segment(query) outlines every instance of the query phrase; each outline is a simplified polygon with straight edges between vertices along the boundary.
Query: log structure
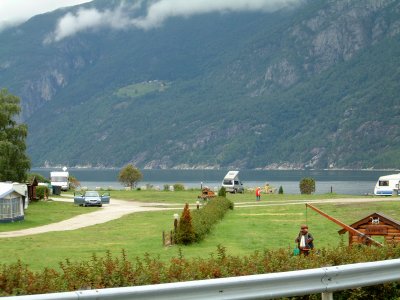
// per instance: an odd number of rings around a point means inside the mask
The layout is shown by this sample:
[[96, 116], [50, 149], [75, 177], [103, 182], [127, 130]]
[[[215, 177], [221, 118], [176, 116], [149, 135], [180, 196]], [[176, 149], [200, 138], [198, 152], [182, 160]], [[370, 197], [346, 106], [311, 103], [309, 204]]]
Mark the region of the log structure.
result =
[[[381, 213], [373, 213], [358, 221], [349, 226], [369, 237], [378, 236], [384, 236], [385, 242], [388, 244], [396, 243], [400, 243], [400, 222], [397, 221]], [[345, 229], [338, 231], [339, 234], [344, 234], [349, 231], [349, 245], [356, 244], [371, 244], [371, 241], [364, 238], [363, 237]]]

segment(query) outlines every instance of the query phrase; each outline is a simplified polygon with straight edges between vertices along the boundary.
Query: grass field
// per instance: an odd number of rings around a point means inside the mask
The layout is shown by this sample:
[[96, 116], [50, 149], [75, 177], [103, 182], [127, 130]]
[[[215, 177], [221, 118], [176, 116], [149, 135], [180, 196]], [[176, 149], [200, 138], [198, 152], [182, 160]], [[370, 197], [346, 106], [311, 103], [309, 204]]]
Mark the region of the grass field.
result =
[[[187, 202], [190, 203], [195, 203], [199, 194], [200, 196], [200, 189], [188, 190], [176, 192], [165, 191], [143, 190], [139, 191], [137, 190], [127, 191], [119, 190], [111, 191], [112, 198], [127, 200], [133, 200], [143, 202], [173, 203], [178, 203], [183, 204]], [[292, 194], [262, 194], [261, 199], [263, 201], [296, 200], [329, 199], [342, 198], [356, 198], [362, 196], [346, 196], [338, 194], [332, 194], [327, 194], [310, 195]], [[236, 203], [249, 202], [255, 202], [255, 194], [251, 192], [241, 194], [228, 194], [227, 197]]]
[[78, 206], [73, 206], [69, 203], [49, 201], [38, 201], [30, 204], [25, 212], [25, 220], [20, 222], [6, 223], [0, 223], [0, 232], [4, 232], [24, 229], [34, 227], [40, 226], [57, 222], [70, 218], [83, 213], [84, 212], [88, 213], [100, 209], [95, 207], [88, 207], [88, 209], [84, 211]]
[[[51, 267], [58, 268], [58, 263], [67, 258], [76, 261], [83, 259], [88, 260], [92, 254], [103, 255], [108, 251], [117, 256], [124, 248], [130, 259], [141, 257], [146, 253], [164, 260], [178, 256], [180, 249], [185, 257], [206, 257], [215, 252], [218, 245], [224, 246], [231, 255], [246, 255], [258, 250], [293, 247], [301, 223], [308, 223], [317, 248], [337, 246], [343, 240], [347, 245], [347, 235], [339, 236], [337, 232], [342, 228], [313, 211], [305, 208], [304, 199], [343, 198], [343, 195], [319, 195], [315, 196], [285, 195], [263, 195], [261, 203], [255, 203], [253, 195], [227, 195], [236, 205], [214, 229], [202, 243], [186, 246], [162, 247], [162, 231], [173, 229], [173, 213], [181, 213], [181, 209], [175, 210], [155, 212], [135, 213], [110, 222], [72, 231], [56, 232], [16, 238], [2, 238], [0, 242], [0, 250], [2, 254], [2, 263], [14, 262], [19, 259], [28, 264], [35, 270]], [[318, 208], [348, 224], [352, 223], [374, 212], [381, 212], [400, 221], [399, 203], [397, 197], [389, 202], [331, 204], [327, 203], [315, 204]], [[130, 191], [112, 192], [112, 197], [160, 203], [195, 203], [198, 191], [170, 192]], [[60, 213], [65, 218], [72, 216], [77, 211], [82, 212], [83, 207], [76, 207], [68, 203], [54, 202], [47, 206], [40, 203], [31, 205], [25, 220], [33, 226], [45, 217], [47, 222], [60, 219]], [[0, 224], [0, 228], [4, 231], [4, 224]], [[5, 230], [16, 230], [10, 227]]]

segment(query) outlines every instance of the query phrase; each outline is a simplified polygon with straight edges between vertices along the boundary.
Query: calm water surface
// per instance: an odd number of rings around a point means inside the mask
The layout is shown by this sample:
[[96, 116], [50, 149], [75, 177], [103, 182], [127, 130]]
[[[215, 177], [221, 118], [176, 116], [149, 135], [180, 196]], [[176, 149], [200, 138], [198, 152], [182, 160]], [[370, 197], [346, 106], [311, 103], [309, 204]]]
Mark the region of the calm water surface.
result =
[[[313, 177], [316, 181], [316, 194], [322, 194], [327, 193], [332, 191], [336, 193], [358, 195], [372, 193], [376, 182], [380, 176], [397, 173], [400, 171], [367, 171], [333, 170], [292, 170], [294, 171], [280, 170], [259, 171], [251, 170], [241, 170], [239, 176], [246, 188], [253, 188], [259, 186], [263, 187], [266, 182], [276, 188], [282, 186], [285, 193], [295, 194], [299, 192], [299, 181], [305, 177]], [[213, 188], [219, 188], [227, 170], [142, 170], [143, 179], [137, 186], [144, 186], [148, 184], [162, 189], [165, 184], [183, 183], [187, 188], [200, 188], [201, 185]], [[93, 189], [97, 187], [105, 188], [122, 189], [123, 187], [117, 180], [119, 169], [69, 169], [70, 174], [78, 179], [81, 183], [81, 185]], [[32, 172], [39, 173], [48, 178], [51, 171], [61, 171], [57, 169], [44, 169], [32, 169]]]

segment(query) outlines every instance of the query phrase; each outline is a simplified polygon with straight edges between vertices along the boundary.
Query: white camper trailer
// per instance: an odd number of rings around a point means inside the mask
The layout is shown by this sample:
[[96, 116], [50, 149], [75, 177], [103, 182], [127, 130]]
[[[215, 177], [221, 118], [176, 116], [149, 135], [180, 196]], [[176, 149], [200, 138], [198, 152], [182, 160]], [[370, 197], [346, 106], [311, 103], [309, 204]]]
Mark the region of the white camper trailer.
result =
[[244, 192], [244, 188], [242, 182], [240, 181], [238, 176], [239, 172], [240, 171], [229, 171], [225, 176], [222, 183], [222, 187], [224, 187], [225, 188], [227, 192], [234, 193], [242, 193]]
[[28, 193], [26, 184], [12, 183], [8, 183], [0, 182], [0, 223], [5, 223], [24, 220], [24, 211], [28, 206]]
[[52, 187], [53, 186], [57, 186], [61, 187], [61, 190], [66, 191], [69, 189], [69, 171], [68, 173], [67, 168], [64, 167], [62, 172], [50, 172], [50, 178]]
[[399, 174], [395, 174], [383, 176], [379, 177], [379, 178], [374, 189], [374, 194], [377, 195], [390, 196], [394, 194], [392, 193], [398, 194], [399, 189], [400, 177], [400, 172]]

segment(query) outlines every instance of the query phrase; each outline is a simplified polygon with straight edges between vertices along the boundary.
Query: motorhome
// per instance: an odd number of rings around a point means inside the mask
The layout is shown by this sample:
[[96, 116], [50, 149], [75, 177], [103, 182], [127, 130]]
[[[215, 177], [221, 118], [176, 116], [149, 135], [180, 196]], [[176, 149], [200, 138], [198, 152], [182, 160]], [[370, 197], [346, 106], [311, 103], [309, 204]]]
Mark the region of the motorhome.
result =
[[65, 170], [67, 169], [63, 167], [63, 171], [58, 171], [50, 172], [50, 178], [52, 187], [53, 186], [60, 186], [61, 188], [61, 190], [66, 191], [69, 189], [69, 172]]
[[400, 177], [400, 173], [396, 174], [395, 174], [383, 176], [379, 177], [379, 178], [374, 189], [374, 194], [377, 195], [390, 196], [394, 194], [392, 193], [396, 193], [398, 194], [399, 189]]
[[244, 188], [243, 185], [238, 176], [239, 172], [240, 171], [229, 171], [225, 176], [222, 182], [222, 187], [224, 187], [225, 188], [227, 192], [234, 193], [242, 193], [244, 192]]

